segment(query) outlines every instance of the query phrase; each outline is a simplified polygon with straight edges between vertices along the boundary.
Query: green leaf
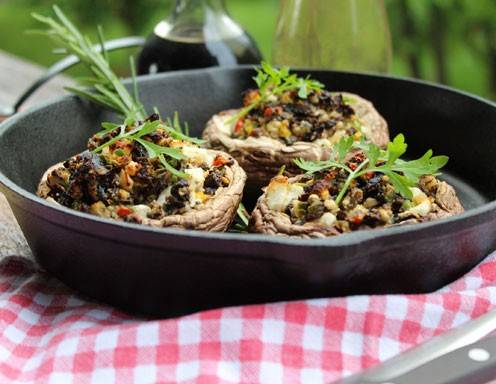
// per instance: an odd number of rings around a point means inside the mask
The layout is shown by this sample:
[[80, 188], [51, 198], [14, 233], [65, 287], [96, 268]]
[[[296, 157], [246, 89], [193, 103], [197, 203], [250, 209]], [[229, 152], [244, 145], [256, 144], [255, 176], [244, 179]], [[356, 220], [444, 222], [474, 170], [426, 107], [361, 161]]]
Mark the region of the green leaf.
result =
[[189, 142], [198, 145], [202, 145], [206, 143], [206, 141], [202, 139], [191, 137], [181, 133], [166, 125], [162, 127], [174, 138], [178, 140], [188, 141]]
[[256, 68], [257, 75], [253, 78], [260, 92], [260, 99], [245, 107], [235, 116], [228, 120], [228, 125], [246, 116], [254, 108], [262, 104], [272, 95], [277, 95], [287, 91], [297, 91], [300, 98], [307, 98], [311, 91], [319, 90], [323, 88], [323, 84], [309, 78], [301, 78], [294, 74], [290, 74], [290, 70], [287, 66], [279, 69], [272, 67], [269, 63], [262, 61], [260, 68]]
[[156, 121], [148, 121], [143, 124], [136, 133], [132, 135], [132, 138], [140, 138], [146, 135], [148, 135], [152, 133], [157, 130], [157, 129], [161, 124], [162, 123], [158, 120], [154, 120]]
[[367, 153], [367, 156], [369, 160], [370, 164], [371, 167], [375, 167], [379, 158], [381, 154], [381, 152], [380, 148], [372, 144], [372, 145], [369, 146], [369, 149]]
[[98, 36], [102, 54], [107, 62], [109, 62], [109, 58], [107, 50], [106, 50], [104, 42], [105, 42], [104, 34], [103, 29], [101, 25], [98, 25], [97, 28], [98, 32]]
[[[425, 175], [438, 175], [440, 170], [449, 160], [447, 156], [432, 156], [432, 150], [428, 150], [424, 155], [417, 159], [409, 161], [403, 160], [399, 157], [405, 153], [407, 146], [404, 137], [401, 133], [388, 146], [387, 151], [383, 151], [379, 147], [372, 143], [367, 143], [363, 140], [358, 143], [354, 142], [351, 138], [343, 138], [336, 144], [334, 149], [338, 154], [336, 161], [324, 161], [314, 162], [298, 159], [294, 161], [300, 168], [310, 174], [324, 170], [328, 168], [337, 167], [346, 170], [349, 174], [336, 199], [338, 204], [345, 195], [353, 180], [369, 172], [376, 172], [384, 174], [388, 176], [396, 191], [406, 198], [411, 200], [412, 194], [410, 188], [414, 186], [418, 186], [419, 178]], [[345, 163], [346, 154], [355, 148], [362, 150], [366, 156], [366, 160], [359, 165], [355, 170], [351, 170]]]
[[124, 121], [124, 125], [127, 126], [134, 126], [136, 124], [136, 120], [133, 118], [128, 118]]
[[189, 127], [187, 123], [184, 123], [184, 129], [181, 125], [179, 119], [179, 115], [177, 111], [174, 114], [173, 120], [167, 117], [167, 124], [162, 127], [164, 129], [174, 138], [178, 140], [188, 141], [197, 145], [202, 145], [207, 141], [189, 136]]
[[164, 154], [174, 159], [179, 160], [186, 158], [186, 157], [179, 149], [161, 146], [146, 140], [139, 138], [134, 139], [141, 144], [148, 152], [151, 158], [157, 157], [162, 154]]
[[166, 170], [177, 177], [185, 179], [189, 177], [189, 175], [176, 169], [169, 164], [166, 160], [162, 154], [161, 156], [160, 154], [159, 159], [161, 163], [165, 168]]
[[342, 163], [344, 160], [346, 156], [352, 147], [354, 143], [353, 137], [349, 136], [347, 137], [342, 137], [335, 146], [335, 151], [337, 151], [338, 157], [338, 162]]
[[344, 104], [349, 105], [351, 105], [356, 104], [357, 100], [351, 97], [347, 96], [342, 96]]
[[110, 131], [115, 129], [121, 126], [118, 124], [107, 122], [103, 122], [102, 124], [101, 122], [102, 129], [103, 127], [105, 131], [106, 130]]
[[120, 127], [119, 125], [112, 123], [107, 122], [103, 122], [101, 125], [103, 129], [103, 130], [97, 133], [96, 135], [99, 137], [101, 137], [105, 135], [110, 132], [111, 132]]
[[344, 169], [349, 172], [352, 171], [343, 163], [330, 160], [322, 161], [309, 161], [299, 158], [292, 161], [301, 169], [307, 172], [307, 174], [311, 174], [333, 167]]
[[248, 216], [249, 216], [247, 211], [243, 204], [244, 203], [240, 203], [237, 210], [237, 214], [240, 219], [244, 225], [245, 226], [247, 227], [249, 223], [249, 221]]
[[398, 192], [404, 197], [410, 200], [412, 199], [413, 195], [411, 189], [410, 191], [410, 187], [414, 186], [406, 177], [396, 173], [392, 172], [385, 172], [385, 173], [389, 178], [389, 179], [395, 188], [397, 192]]
[[398, 134], [393, 140], [392, 142], [388, 143], [387, 149], [388, 153], [387, 163], [390, 164], [394, 163], [397, 159], [405, 153], [407, 148], [407, 144], [405, 142], [404, 135], [402, 134]]

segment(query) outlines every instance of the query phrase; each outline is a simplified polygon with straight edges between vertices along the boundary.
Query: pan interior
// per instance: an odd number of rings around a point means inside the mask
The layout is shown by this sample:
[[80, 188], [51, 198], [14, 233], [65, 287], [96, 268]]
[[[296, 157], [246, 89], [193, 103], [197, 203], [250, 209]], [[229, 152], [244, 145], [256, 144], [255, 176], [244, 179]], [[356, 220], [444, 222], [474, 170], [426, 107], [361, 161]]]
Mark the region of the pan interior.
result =
[[[435, 154], [445, 154], [450, 156], [450, 162], [442, 177], [454, 186], [465, 208], [470, 209], [478, 207], [494, 199], [496, 191], [496, 168], [493, 164], [493, 150], [496, 146], [496, 108], [492, 104], [462, 93], [417, 82], [378, 76], [318, 71], [311, 74], [331, 89], [356, 93], [372, 101], [389, 124], [392, 137], [403, 131], [409, 144], [408, 154], [413, 157], [420, 155], [431, 147]], [[117, 117], [76, 98], [70, 97], [13, 118], [4, 124], [0, 132], [0, 171], [18, 185], [33, 194], [42, 174], [49, 166], [83, 150], [87, 139], [98, 130], [102, 121], [118, 121]], [[150, 111], [156, 105], [167, 116], [178, 110], [182, 119], [189, 122], [193, 135], [200, 136], [204, 126], [210, 116], [224, 109], [235, 108], [241, 105], [242, 92], [253, 85], [251, 78], [253, 74], [250, 68], [180, 72], [140, 78], [140, 90], [142, 99]], [[257, 195], [245, 196], [246, 206], [253, 206]]]

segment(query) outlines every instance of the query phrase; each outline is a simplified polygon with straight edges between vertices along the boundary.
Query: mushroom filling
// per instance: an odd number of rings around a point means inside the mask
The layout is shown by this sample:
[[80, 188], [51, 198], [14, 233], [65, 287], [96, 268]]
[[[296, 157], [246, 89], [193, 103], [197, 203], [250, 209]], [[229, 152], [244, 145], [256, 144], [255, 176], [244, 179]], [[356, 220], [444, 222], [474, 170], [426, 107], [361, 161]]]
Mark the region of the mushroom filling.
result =
[[[342, 233], [358, 230], [393, 225], [409, 219], [420, 219], [431, 212], [438, 183], [437, 179], [432, 176], [422, 176], [418, 186], [410, 188], [412, 195], [411, 200], [402, 197], [395, 189], [388, 176], [377, 172], [369, 172], [353, 180], [341, 201], [337, 204], [336, 199], [348, 176], [344, 169], [330, 168], [310, 175], [303, 175], [294, 182], [283, 176], [279, 176], [273, 179], [266, 190], [265, 201], [269, 209], [283, 213], [289, 217], [292, 224], [299, 225], [319, 225], [327, 227], [334, 227], [337, 231]], [[348, 163], [349, 168], [356, 167], [363, 159], [357, 156]]]
[[[256, 137], [267, 136], [280, 141], [286, 145], [290, 145], [298, 141], [313, 142], [320, 139], [323, 144], [334, 145], [342, 136], [353, 136], [356, 141], [362, 137], [362, 123], [352, 107], [353, 99], [344, 97], [340, 94], [333, 94], [324, 90], [316, 90], [310, 92], [306, 98], [299, 97], [297, 91], [289, 91], [276, 95], [270, 95], [265, 102], [250, 110], [248, 114], [235, 123], [233, 131], [233, 137], [243, 139], [250, 137]], [[243, 103], [245, 107], [252, 105], [261, 98], [259, 89], [247, 90], [244, 96]]]
[[[59, 167], [50, 172], [47, 178], [48, 191], [47, 196], [64, 206], [80, 211], [118, 220], [141, 223], [145, 219], [159, 219], [167, 215], [182, 214], [193, 209], [200, 209], [204, 203], [213, 198], [220, 188], [228, 187], [231, 182], [226, 175], [226, 168], [234, 162], [226, 156], [218, 155], [191, 143], [173, 138], [168, 132], [160, 128], [140, 138], [145, 141], [162, 147], [178, 149], [182, 154], [181, 159], [169, 160], [173, 167], [185, 177], [180, 177], [166, 168], [157, 157], [151, 159], [144, 146], [137, 141], [122, 138], [105, 147], [97, 154], [94, 150], [116, 137], [121, 129], [120, 127], [103, 135], [96, 134], [88, 141], [88, 150], [66, 161]], [[125, 131], [131, 131], [136, 126], [126, 126]]]

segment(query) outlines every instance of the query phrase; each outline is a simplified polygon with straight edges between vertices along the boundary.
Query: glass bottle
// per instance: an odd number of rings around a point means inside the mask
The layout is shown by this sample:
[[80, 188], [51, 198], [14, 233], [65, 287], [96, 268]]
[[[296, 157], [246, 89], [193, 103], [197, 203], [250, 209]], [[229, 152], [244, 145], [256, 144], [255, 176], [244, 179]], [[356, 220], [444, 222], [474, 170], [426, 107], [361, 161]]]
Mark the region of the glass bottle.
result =
[[391, 40], [387, 15], [383, 0], [280, 0], [281, 7], [275, 35], [273, 51], [273, 64], [295, 67], [375, 72], [389, 72], [391, 65]]
[[169, 17], [158, 24], [147, 41], [138, 59], [138, 73], [142, 74], [160, 72], [172, 70], [198, 68], [214, 66], [234, 66], [238, 64], [258, 64], [261, 60], [261, 54], [252, 38], [244, 31], [242, 27], [231, 18], [225, 7], [224, 0], [176, 0], [173, 11]]

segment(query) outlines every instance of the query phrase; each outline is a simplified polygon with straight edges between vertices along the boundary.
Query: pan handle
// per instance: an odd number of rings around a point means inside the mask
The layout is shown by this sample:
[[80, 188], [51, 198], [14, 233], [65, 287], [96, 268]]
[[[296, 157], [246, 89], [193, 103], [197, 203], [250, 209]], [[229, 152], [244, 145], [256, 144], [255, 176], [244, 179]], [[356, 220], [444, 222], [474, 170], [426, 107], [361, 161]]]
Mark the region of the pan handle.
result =
[[[14, 104], [12, 113], [16, 113], [28, 98], [39, 88], [54, 77], [72, 67], [80, 62], [79, 58], [74, 55], [70, 55], [54, 64], [38, 79], [24, 91]], [[139, 47], [144, 45], [145, 41], [145, 37], [135, 36], [126, 37], [110, 40], [104, 43], [105, 50], [109, 51], [113, 51], [126, 48]], [[98, 44], [93, 47], [101, 53], [102, 48], [100, 44]]]

